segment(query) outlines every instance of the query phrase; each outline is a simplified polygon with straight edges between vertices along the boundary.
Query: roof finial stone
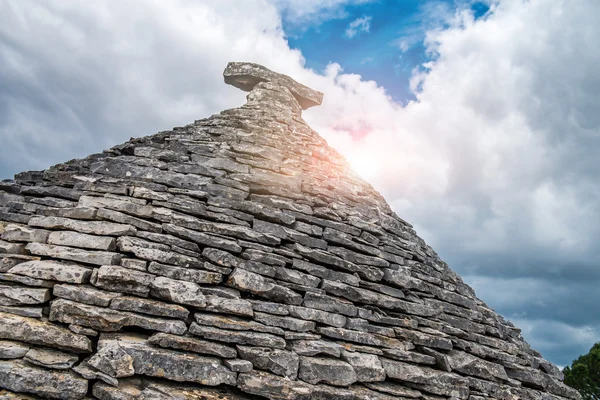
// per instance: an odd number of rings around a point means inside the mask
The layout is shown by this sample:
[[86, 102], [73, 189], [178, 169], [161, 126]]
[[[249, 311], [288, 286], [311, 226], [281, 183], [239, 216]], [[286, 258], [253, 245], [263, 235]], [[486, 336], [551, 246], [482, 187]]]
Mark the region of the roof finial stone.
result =
[[299, 104], [304, 110], [310, 107], [322, 104], [323, 93], [319, 92], [299, 83], [288, 76], [274, 72], [259, 64], [244, 62], [229, 62], [223, 73], [225, 82], [245, 91], [251, 92], [260, 82], [269, 82], [273, 84], [272, 88], [279, 86], [288, 89], [296, 99]]

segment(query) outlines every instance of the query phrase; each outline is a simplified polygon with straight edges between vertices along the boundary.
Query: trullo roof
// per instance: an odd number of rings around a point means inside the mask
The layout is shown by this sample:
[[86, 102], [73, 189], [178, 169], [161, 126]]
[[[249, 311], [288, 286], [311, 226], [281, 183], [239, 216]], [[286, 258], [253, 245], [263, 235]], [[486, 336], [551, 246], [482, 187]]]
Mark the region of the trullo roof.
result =
[[322, 94], [254, 63], [230, 63], [224, 73], [226, 82], [249, 92], [247, 104], [169, 131], [129, 141], [97, 155], [61, 164], [40, 172], [26, 172], [0, 184], [0, 399], [259, 399], [341, 399], [345, 400], [438, 399], [578, 399], [578, 393], [561, 383], [562, 373], [524, 342], [519, 330], [488, 307], [436, 254], [370, 185], [353, 173], [347, 162], [301, 119], [301, 110], [322, 103]]

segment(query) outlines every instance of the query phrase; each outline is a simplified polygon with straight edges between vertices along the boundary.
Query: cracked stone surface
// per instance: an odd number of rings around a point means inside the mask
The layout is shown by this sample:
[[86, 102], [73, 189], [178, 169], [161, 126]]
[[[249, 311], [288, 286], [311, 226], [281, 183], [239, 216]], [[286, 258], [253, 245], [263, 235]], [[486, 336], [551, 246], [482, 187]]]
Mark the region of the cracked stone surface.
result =
[[579, 394], [562, 383], [563, 374], [524, 341], [518, 328], [488, 307], [389, 206], [383, 197], [355, 173], [346, 161], [302, 120], [302, 111], [322, 103], [323, 94], [262, 66], [250, 63], [230, 63], [224, 71], [225, 82], [248, 92], [246, 104], [171, 130], [133, 139], [98, 154], [57, 165], [46, 170], [19, 173], [14, 180], [0, 181], [0, 399], [99, 399], [103, 400], [198, 399], [300, 399], [386, 400], [579, 399]]

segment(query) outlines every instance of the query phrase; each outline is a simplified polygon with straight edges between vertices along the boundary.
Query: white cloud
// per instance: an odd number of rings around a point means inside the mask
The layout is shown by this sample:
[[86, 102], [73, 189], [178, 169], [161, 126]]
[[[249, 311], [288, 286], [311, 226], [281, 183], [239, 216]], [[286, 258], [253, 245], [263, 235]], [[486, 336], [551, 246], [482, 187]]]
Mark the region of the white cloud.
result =
[[470, 0], [455, 0], [453, 7], [447, 1], [430, 0], [419, 4], [418, 11], [411, 17], [403, 21], [401, 28], [399, 31], [399, 37], [392, 43], [404, 53], [414, 46], [422, 43], [428, 32], [437, 31], [444, 28], [453, 17], [456, 11], [456, 6], [460, 10], [467, 8], [472, 1]]
[[349, 6], [356, 6], [373, 2], [377, 0], [272, 0], [272, 2], [278, 9], [281, 13], [284, 19], [295, 28], [298, 28], [318, 25], [327, 20], [345, 18], [349, 15], [345, 9]]
[[352, 38], [361, 33], [369, 33], [371, 21], [372, 17], [370, 16], [363, 16], [358, 18], [351, 22], [350, 22], [345, 31], [345, 36], [351, 39]]
[[[508, 0], [495, 4], [487, 18], [476, 20], [466, 11], [453, 16], [446, 29], [427, 30], [427, 47], [436, 58], [412, 77], [417, 100], [402, 107], [374, 82], [342, 71], [339, 65], [332, 63], [322, 75], [304, 68], [303, 54], [288, 47], [281, 25], [281, 15], [300, 24], [322, 15], [343, 13], [344, 1], [317, 2], [249, 0], [243, 1], [133, 0], [125, 3], [4, 0], [0, 7], [0, 174], [43, 168], [51, 164], [96, 152], [128, 139], [181, 125], [243, 103], [245, 93], [224, 84], [219, 76], [228, 61], [255, 61], [326, 93], [323, 105], [305, 112], [305, 119], [334, 146], [356, 163], [374, 186], [383, 192], [400, 216], [415, 224], [419, 233], [460, 273], [490, 279], [518, 277], [564, 283], [571, 297], [581, 286], [568, 289], [571, 280], [591, 280], [599, 254], [600, 186], [597, 181], [600, 126], [597, 95], [600, 91], [600, 53], [594, 51], [600, 32], [600, 3]], [[600, 324], [596, 315], [568, 318], [564, 308], [560, 314], [550, 311], [543, 321], [558, 319], [574, 329]], [[479, 295], [493, 306], [513, 309], [490, 294], [493, 282]], [[518, 298], [518, 286], [505, 285], [503, 298]], [[595, 307], [591, 295], [580, 306]]]

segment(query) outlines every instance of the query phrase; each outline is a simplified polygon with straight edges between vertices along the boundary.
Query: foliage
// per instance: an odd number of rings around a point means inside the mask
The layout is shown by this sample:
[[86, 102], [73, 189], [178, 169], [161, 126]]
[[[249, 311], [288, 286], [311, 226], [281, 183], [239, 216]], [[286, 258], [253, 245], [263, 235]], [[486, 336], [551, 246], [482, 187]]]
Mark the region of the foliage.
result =
[[582, 355], [569, 366], [565, 367], [563, 371], [565, 376], [564, 383], [576, 389], [581, 393], [583, 400], [600, 400], [600, 341], [592, 347], [588, 354]]

